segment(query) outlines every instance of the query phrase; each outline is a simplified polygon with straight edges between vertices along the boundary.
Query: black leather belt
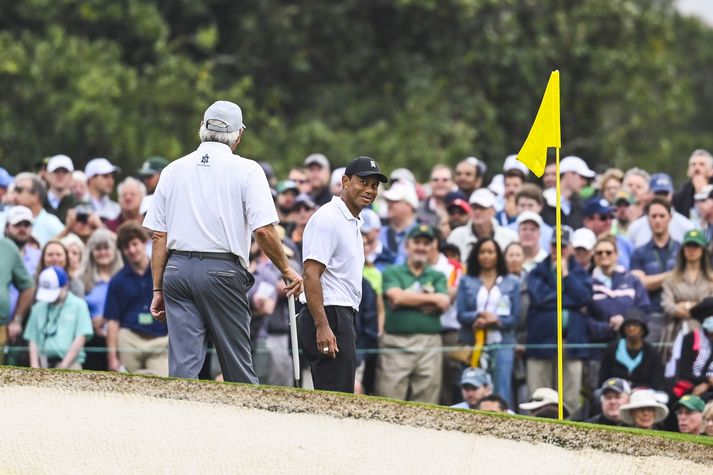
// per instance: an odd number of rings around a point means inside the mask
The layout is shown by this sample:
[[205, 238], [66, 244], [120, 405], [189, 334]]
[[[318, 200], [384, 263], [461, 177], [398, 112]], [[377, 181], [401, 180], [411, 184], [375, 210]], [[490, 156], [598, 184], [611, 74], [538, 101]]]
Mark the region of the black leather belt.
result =
[[170, 250], [168, 255], [177, 255], [192, 258], [216, 260], [224, 260], [234, 262], [239, 262], [239, 257], [233, 253], [225, 252], [206, 252], [190, 251]]

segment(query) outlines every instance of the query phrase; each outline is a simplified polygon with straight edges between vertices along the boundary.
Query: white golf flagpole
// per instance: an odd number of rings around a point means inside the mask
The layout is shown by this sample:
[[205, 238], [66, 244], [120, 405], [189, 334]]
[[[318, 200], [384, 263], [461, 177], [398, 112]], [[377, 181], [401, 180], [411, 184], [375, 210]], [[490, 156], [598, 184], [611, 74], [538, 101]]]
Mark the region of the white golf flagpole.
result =
[[295, 387], [300, 387], [300, 375], [301, 377], [299, 358], [299, 350], [297, 333], [296, 320], [295, 303], [294, 296], [290, 296], [288, 299], [288, 303], [289, 321], [291, 341], [293, 366], [295, 383]]

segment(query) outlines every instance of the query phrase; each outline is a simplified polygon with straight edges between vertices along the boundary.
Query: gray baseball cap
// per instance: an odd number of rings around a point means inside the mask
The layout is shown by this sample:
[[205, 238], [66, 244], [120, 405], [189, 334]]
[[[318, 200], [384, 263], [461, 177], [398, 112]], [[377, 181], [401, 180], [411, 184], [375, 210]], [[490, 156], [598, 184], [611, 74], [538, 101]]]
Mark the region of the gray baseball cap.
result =
[[[243, 117], [241, 108], [235, 103], [228, 101], [217, 101], [207, 108], [204, 114], [203, 120], [207, 129], [215, 132], [232, 133], [247, 127], [243, 124]], [[219, 120], [222, 124], [214, 122]]]

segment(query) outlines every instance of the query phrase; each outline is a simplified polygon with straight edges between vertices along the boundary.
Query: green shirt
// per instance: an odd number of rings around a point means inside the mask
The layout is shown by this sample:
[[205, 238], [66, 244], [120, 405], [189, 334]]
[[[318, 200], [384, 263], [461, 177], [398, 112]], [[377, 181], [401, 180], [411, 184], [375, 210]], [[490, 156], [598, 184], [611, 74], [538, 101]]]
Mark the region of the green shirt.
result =
[[33, 287], [33, 282], [23, 263], [22, 258], [17, 248], [13, 242], [5, 238], [0, 238], [0, 325], [6, 325], [10, 319], [9, 286], [11, 283], [21, 292], [29, 288]]
[[[82, 299], [69, 292], [64, 301], [58, 304], [51, 304], [44, 302], [38, 302], [34, 304], [24, 333], [24, 338], [37, 344], [40, 353], [49, 357], [56, 357], [63, 358], [66, 354], [76, 337], [83, 335], [90, 339], [93, 335], [93, 329], [87, 303]], [[77, 362], [81, 364], [85, 359], [85, 353], [83, 348], [78, 355]]]
[[[417, 276], [412, 273], [406, 264], [387, 267], [383, 272], [383, 285], [384, 295], [390, 288], [399, 288], [410, 291], [417, 292], [428, 291], [447, 295], [447, 282], [444, 274], [429, 266], [425, 268], [421, 275]], [[393, 334], [416, 334], [420, 333], [429, 334], [440, 333], [441, 329], [440, 318], [440, 313], [431, 314], [423, 312], [417, 307], [399, 307], [395, 309], [386, 304], [385, 332]]]

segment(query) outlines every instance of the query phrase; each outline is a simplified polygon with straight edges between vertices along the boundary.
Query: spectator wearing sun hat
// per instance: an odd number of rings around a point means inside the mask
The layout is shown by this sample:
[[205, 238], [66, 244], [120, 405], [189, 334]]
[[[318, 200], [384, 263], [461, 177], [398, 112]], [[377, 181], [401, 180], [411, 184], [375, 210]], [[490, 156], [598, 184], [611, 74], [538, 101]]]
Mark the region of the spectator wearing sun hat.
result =
[[121, 211], [121, 209], [118, 203], [110, 199], [110, 195], [114, 190], [116, 174], [121, 170], [105, 158], [96, 158], [89, 161], [85, 167], [84, 171], [87, 179], [87, 186], [91, 204], [95, 212], [104, 220], [112, 220], [117, 218]]
[[93, 330], [88, 308], [85, 301], [69, 292], [69, 277], [63, 268], [53, 265], [40, 273], [36, 298], [37, 302], [33, 306], [23, 337], [30, 342], [30, 363], [32, 367], [75, 369], [80, 369], [85, 359], [84, 345], [87, 339], [93, 336]]
[[[587, 185], [587, 181], [593, 179], [597, 174], [589, 168], [587, 164], [582, 158], [574, 156], [569, 156], [562, 159], [560, 163], [561, 197], [562, 224], [576, 229], [582, 226], [582, 205], [579, 195], [583, 188]], [[543, 210], [543, 220], [552, 226], [555, 226], [556, 218], [556, 207], [552, 204], [548, 203]]]
[[498, 224], [495, 218], [495, 209], [496, 199], [492, 192], [486, 189], [478, 189], [470, 195], [469, 204], [471, 208], [470, 219], [467, 225], [454, 229], [447, 239], [448, 243], [458, 246], [463, 260], [468, 256], [472, 247], [480, 238], [493, 237], [501, 249], [505, 249], [510, 243], [517, 240], [517, 234], [512, 230]]
[[650, 389], [638, 389], [631, 393], [629, 403], [620, 407], [620, 417], [621, 421], [628, 425], [638, 428], [651, 430], [659, 428], [657, 425], [667, 417], [669, 412], [667, 407], [657, 400], [656, 393]]
[[[529, 401], [519, 404], [520, 410], [529, 411], [530, 415], [534, 417], [549, 418], [554, 419], [558, 418], [558, 410], [559, 396], [557, 391], [548, 387], [540, 387], [534, 391]], [[563, 411], [565, 418], [569, 417], [569, 409], [565, 402]]]

